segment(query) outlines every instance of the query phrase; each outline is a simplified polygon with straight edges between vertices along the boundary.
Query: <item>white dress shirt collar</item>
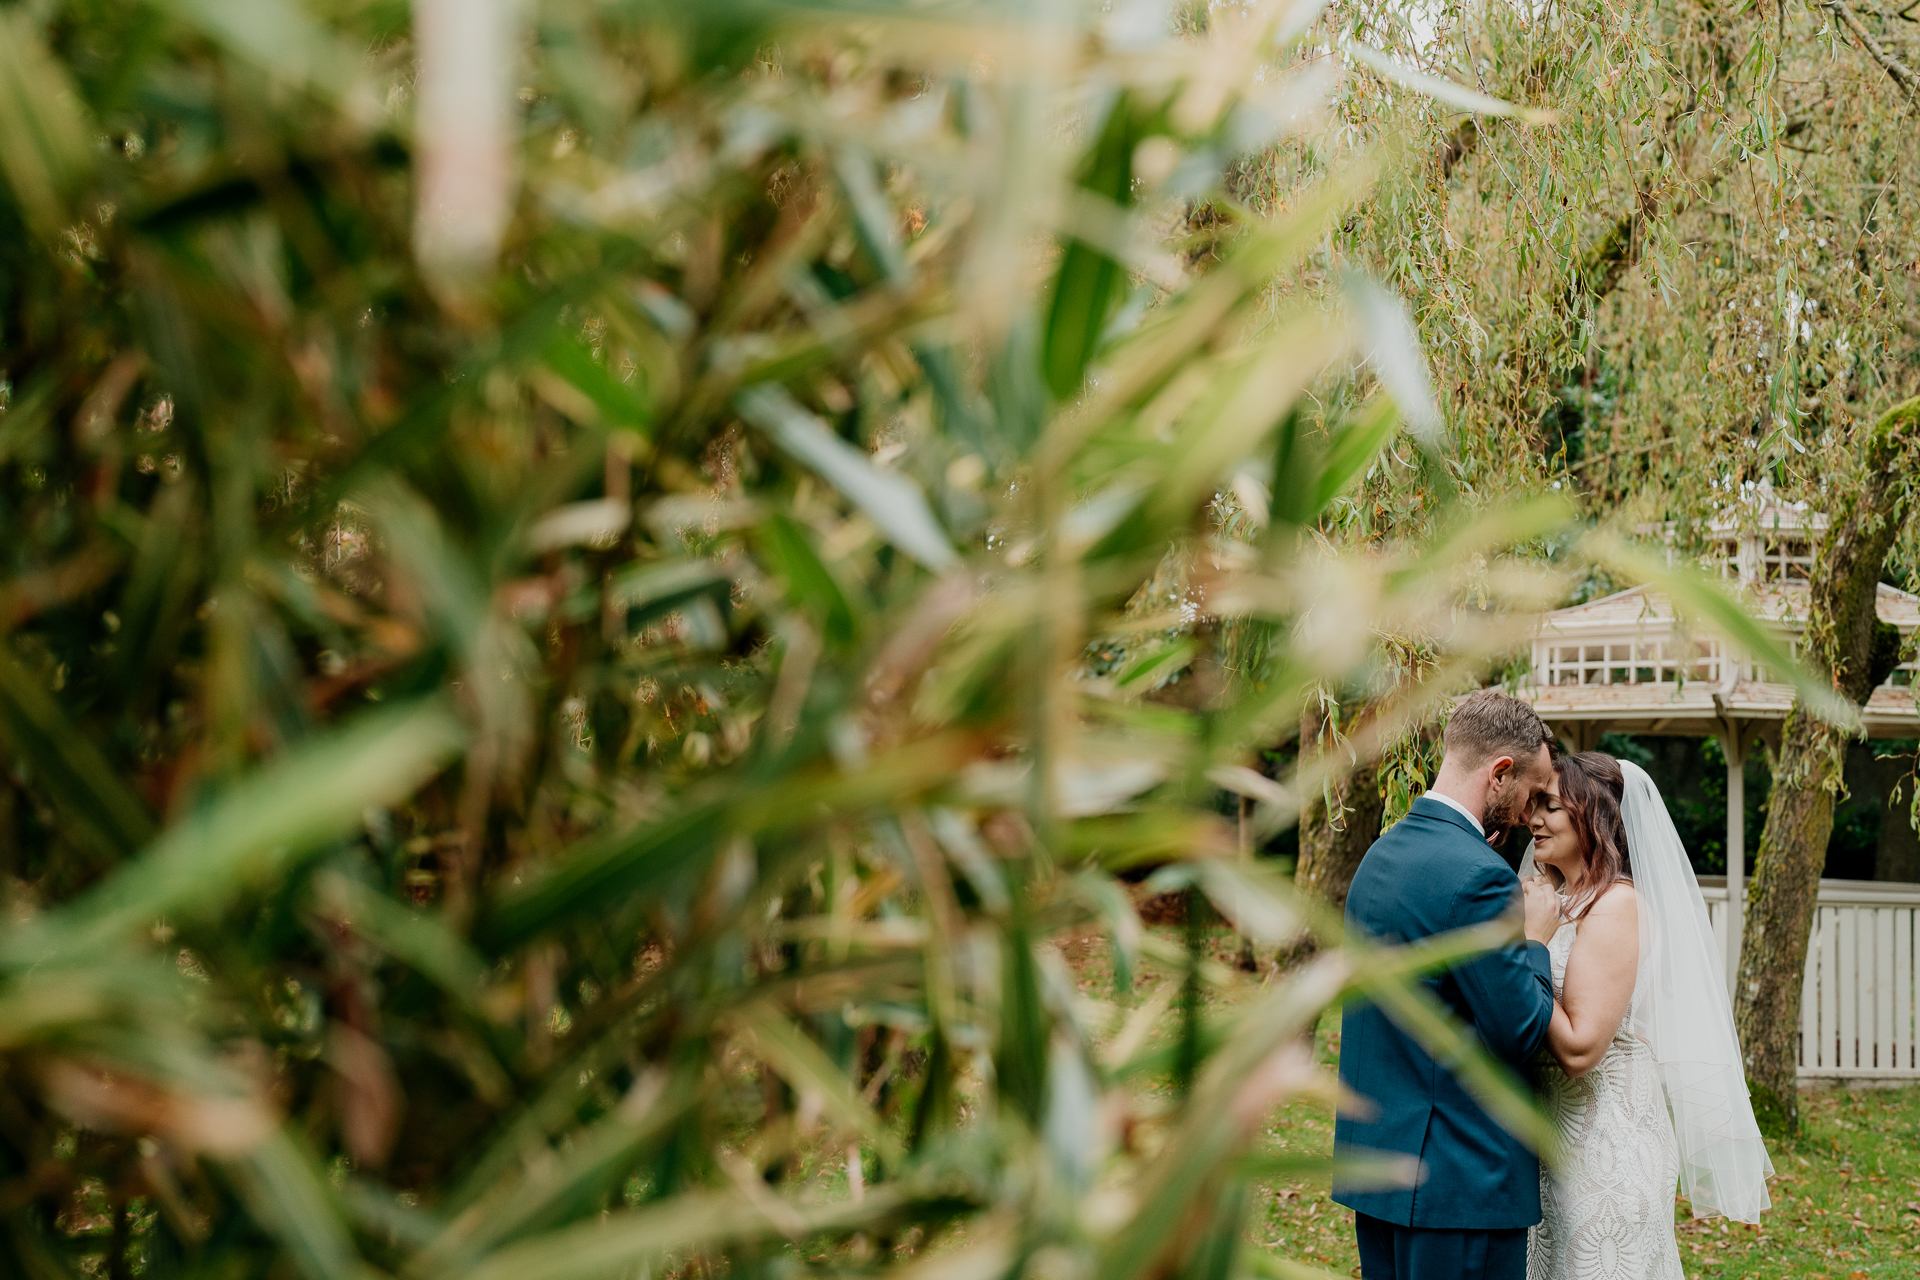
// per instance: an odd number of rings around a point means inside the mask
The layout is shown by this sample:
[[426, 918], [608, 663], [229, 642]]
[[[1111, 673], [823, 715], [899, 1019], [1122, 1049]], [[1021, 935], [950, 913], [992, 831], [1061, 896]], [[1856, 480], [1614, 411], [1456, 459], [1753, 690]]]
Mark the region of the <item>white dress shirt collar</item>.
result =
[[1477, 818], [1459, 801], [1451, 797], [1433, 790], [1427, 790], [1426, 796], [1449, 806], [1468, 818], [1478, 833], [1484, 838], [1486, 833], [1482, 822]]

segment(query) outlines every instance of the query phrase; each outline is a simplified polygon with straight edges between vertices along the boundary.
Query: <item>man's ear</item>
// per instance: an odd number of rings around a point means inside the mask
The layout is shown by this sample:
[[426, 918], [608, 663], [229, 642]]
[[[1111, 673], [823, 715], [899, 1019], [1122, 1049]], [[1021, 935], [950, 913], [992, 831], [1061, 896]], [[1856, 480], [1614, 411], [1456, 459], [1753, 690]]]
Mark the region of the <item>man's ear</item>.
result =
[[1492, 779], [1497, 784], [1504, 783], [1514, 772], [1516, 762], [1512, 756], [1499, 756], [1492, 761]]

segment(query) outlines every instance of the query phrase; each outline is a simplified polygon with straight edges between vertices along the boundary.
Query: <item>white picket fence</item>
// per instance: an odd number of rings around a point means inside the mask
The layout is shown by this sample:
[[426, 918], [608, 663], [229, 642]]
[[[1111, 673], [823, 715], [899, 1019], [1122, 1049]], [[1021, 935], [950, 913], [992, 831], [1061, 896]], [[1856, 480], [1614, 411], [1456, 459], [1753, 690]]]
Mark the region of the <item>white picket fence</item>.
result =
[[[1802, 993], [1799, 1076], [1856, 1079], [1920, 1079], [1920, 1047], [1916, 1043], [1916, 940], [1920, 933], [1920, 885], [1822, 879]], [[1702, 876], [1699, 881], [1724, 955], [1728, 918], [1724, 878]]]

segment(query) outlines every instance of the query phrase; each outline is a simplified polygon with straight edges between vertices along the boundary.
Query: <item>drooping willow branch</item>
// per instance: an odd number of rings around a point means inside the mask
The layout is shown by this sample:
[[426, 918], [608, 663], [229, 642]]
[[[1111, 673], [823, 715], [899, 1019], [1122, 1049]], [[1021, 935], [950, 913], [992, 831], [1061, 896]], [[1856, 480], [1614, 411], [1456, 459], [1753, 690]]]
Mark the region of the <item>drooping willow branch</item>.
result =
[[1853, 34], [1867, 52], [1887, 73], [1899, 87], [1915, 110], [1920, 111], [1920, 78], [1898, 58], [1881, 45], [1844, 0], [1822, 0], [1822, 6], [1834, 13]]

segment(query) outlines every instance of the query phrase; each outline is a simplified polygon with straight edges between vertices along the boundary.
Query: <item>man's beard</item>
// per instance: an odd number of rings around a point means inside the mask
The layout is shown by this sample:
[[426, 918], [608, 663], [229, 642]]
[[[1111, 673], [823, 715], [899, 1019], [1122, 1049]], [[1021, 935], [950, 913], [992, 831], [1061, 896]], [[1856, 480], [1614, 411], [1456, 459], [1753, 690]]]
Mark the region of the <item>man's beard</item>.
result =
[[1508, 829], [1519, 824], [1522, 817], [1521, 811], [1523, 807], [1520, 797], [1520, 789], [1517, 785], [1510, 790], [1505, 790], [1489, 802], [1485, 813], [1483, 825], [1489, 836], [1503, 834]]

